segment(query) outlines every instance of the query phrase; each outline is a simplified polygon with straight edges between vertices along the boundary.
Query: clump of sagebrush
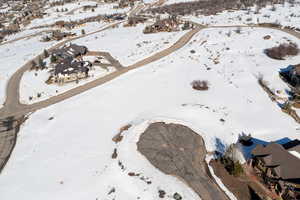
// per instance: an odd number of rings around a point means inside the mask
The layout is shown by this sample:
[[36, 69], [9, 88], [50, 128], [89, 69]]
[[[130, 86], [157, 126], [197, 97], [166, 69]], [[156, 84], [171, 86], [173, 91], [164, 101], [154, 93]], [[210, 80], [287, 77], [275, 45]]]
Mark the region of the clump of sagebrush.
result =
[[279, 60], [283, 60], [288, 56], [295, 56], [299, 54], [299, 49], [297, 44], [293, 43], [283, 43], [285, 44], [281, 44], [278, 46], [267, 49], [265, 49], [265, 54], [271, 58]]
[[196, 90], [208, 90], [209, 88], [208, 82], [204, 80], [205, 81], [198, 80], [194, 80], [191, 84], [192, 88]]

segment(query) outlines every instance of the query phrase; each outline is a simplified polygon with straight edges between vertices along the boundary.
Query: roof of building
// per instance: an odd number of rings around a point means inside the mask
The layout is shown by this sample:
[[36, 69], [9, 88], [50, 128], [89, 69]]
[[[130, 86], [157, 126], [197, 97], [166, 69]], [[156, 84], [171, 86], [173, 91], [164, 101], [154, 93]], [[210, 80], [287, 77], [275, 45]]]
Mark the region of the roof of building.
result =
[[291, 145], [294, 147], [286, 149], [285, 149], [283, 145], [275, 143], [271, 143], [265, 146], [261, 145], [260, 144], [255, 147], [252, 152], [252, 155], [257, 157], [261, 157], [267, 167], [275, 168], [274, 169], [279, 177], [280, 176], [283, 179], [300, 179], [300, 159], [295, 156], [289, 152], [290, 150], [295, 149], [300, 147], [300, 145]]
[[293, 65], [293, 66], [295, 70], [297, 75], [300, 75], [300, 64], [296, 64], [298, 65]]
[[87, 51], [87, 47], [74, 44], [70, 44], [70, 45], [62, 47], [63, 48], [55, 49], [52, 52], [52, 53], [54, 56], [58, 56], [64, 58], [72, 57], [76, 57], [76, 56], [85, 54]]
[[61, 62], [56, 65], [54, 71], [54, 75], [59, 75], [59, 74], [63, 75], [67, 75], [75, 73], [84, 72], [84, 73], [88, 73], [89, 69], [90, 65], [91, 66], [90, 62], [86, 61], [81, 61], [73, 60], [72, 58], [68, 58], [61, 61]]

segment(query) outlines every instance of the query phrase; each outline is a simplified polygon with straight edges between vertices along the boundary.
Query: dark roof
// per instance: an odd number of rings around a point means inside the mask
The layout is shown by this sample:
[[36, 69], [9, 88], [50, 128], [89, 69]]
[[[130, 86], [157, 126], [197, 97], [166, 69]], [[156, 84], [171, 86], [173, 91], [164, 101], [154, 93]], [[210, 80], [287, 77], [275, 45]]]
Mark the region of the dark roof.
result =
[[86, 54], [88, 50], [87, 47], [74, 44], [70, 44], [69, 46], [65, 46], [59, 49], [56, 49], [52, 51], [52, 53], [55, 57], [56, 56], [64, 58], [73, 57], [77, 57], [77, 56]]
[[293, 65], [293, 66], [295, 70], [297, 75], [299, 76], [300, 74], [300, 64], [296, 65]]
[[300, 146], [300, 140], [297, 139], [293, 140], [284, 144], [281, 145], [286, 149], [290, 149], [298, 146], [299, 148]]
[[89, 69], [89, 68], [91, 65], [91, 63], [87, 61], [81, 61], [73, 60], [72, 58], [68, 58], [66, 59], [65, 59], [56, 65], [54, 71], [54, 75], [58, 75], [60, 74], [65, 75], [74, 74], [72, 73], [77, 73], [81, 72], [88, 73]]
[[[265, 146], [261, 145], [260, 144], [255, 147], [252, 152], [252, 155], [256, 157], [261, 157], [267, 167], [274, 168], [275, 172], [276, 170], [277, 175], [283, 179], [300, 179], [300, 159], [290, 153], [291, 149], [285, 149], [282, 145], [275, 143], [271, 143]], [[294, 148], [298, 146], [294, 146], [293, 148]]]

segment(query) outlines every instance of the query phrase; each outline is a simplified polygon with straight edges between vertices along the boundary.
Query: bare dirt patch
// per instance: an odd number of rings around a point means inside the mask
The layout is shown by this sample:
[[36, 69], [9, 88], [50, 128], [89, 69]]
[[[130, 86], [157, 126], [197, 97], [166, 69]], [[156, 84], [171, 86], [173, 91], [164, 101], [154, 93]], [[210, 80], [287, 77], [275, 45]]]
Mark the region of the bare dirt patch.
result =
[[120, 128], [118, 134], [117, 134], [111, 139], [116, 143], [117, 143], [121, 142], [123, 138], [122, 133], [123, 132], [129, 129], [132, 125], [130, 124], [128, 124]]
[[163, 172], [176, 177], [188, 185], [198, 194], [201, 199], [210, 200], [223, 200], [228, 199], [226, 195], [219, 188], [209, 174], [205, 160], [206, 152], [205, 146], [202, 137], [187, 127], [179, 124], [167, 124], [160, 122], [150, 125], [140, 137], [140, 139], [137, 144], [139, 153], [140, 152], [148, 159], [150, 163]]

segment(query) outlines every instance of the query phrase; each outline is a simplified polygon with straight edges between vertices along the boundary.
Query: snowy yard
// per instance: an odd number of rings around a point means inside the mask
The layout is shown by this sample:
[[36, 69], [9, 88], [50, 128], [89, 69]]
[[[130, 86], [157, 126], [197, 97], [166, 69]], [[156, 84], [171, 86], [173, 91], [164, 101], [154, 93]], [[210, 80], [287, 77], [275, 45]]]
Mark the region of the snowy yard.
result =
[[[32, 114], [21, 129], [15, 150], [1, 176], [0, 185], [1, 200], [22, 199], [70, 199], [74, 200], [89, 199], [119, 199], [126, 200], [137, 199], [158, 200], [158, 190], [165, 190], [168, 196], [164, 199], [172, 199], [172, 195], [177, 192], [189, 200], [199, 199], [192, 191], [176, 178], [161, 173], [136, 151], [136, 142], [149, 123], [157, 121], [175, 122], [187, 125], [203, 137], [208, 151], [216, 150], [216, 138], [226, 145], [236, 142], [241, 132], [250, 133], [253, 137], [268, 141], [287, 137], [300, 139], [298, 125], [287, 115], [281, 112], [278, 106], [271, 101], [258, 84], [256, 75], [262, 73], [271, 86], [281, 89], [286, 87], [278, 77], [278, 69], [286, 65], [300, 62], [300, 56], [281, 61], [273, 60], [263, 54], [264, 49], [286, 40], [283, 36], [295, 42], [295, 39], [282, 32], [265, 29], [244, 28], [239, 35], [230, 28], [204, 30], [195, 35], [189, 44], [172, 54], [156, 62], [135, 70], [101, 86]], [[210, 88], [206, 91], [194, 91], [190, 84], [194, 80], [207, 80]], [[118, 129], [127, 124], [132, 124], [131, 128], [123, 133], [124, 139], [116, 145], [111, 139], [118, 133]], [[128, 175], [129, 172], [140, 173], [145, 179]], [[116, 160], [111, 157], [116, 147], [118, 154]], [[272, 36], [270, 40], [262, 39], [267, 34]]]
[[170, 46], [177, 41], [180, 37], [186, 33], [186, 31], [174, 32], [169, 32], [154, 34], [143, 34], [144, 24], [140, 24], [135, 27], [125, 27], [121, 24], [118, 28], [109, 29], [100, 33], [99, 33], [74, 41], [78, 44], [87, 46], [89, 50], [96, 51], [107, 51], [122, 64], [126, 66], [134, 63], [138, 61]]
[[[129, 11], [131, 7], [129, 7], [122, 9], [118, 9], [112, 8], [117, 5], [116, 3], [108, 4], [98, 4], [98, 7], [94, 9], [94, 13], [90, 10], [85, 11], [84, 12], [82, 7], [85, 5], [96, 5], [96, 3], [94, 2], [88, 1], [84, 1], [79, 4], [77, 3], [67, 4], [64, 6], [58, 6], [51, 8], [46, 11], [47, 15], [43, 18], [39, 18], [32, 21], [31, 24], [25, 28], [29, 28], [44, 25], [50, 25], [56, 22], [57, 21], [74, 21], [83, 19], [94, 16], [108, 14], [121, 13], [125, 13]], [[56, 9], [68, 9], [68, 11], [64, 12], [57, 12]], [[67, 14], [74, 9], [75, 9], [73, 14]]]
[[48, 79], [50, 75], [49, 70], [44, 70], [34, 71], [36, 70], [25, 72], [20, 83], [20, 102], [26, 104], [30, 104], [38, 102], [60, 94], [78, 86], [83, 85], [98, 78], [102, 77], [111, 73], [115, 71], [115, 67], [108, 67], [107, 70], [102, 68], [98, 66], [94, 66], [93, 69], [89, 73], [89, 77], [85, 79], [81, 79], [78, 83], [74, 82], [67, 83], [63, 85], [51, 84], [50, 85], [45, 83]]

